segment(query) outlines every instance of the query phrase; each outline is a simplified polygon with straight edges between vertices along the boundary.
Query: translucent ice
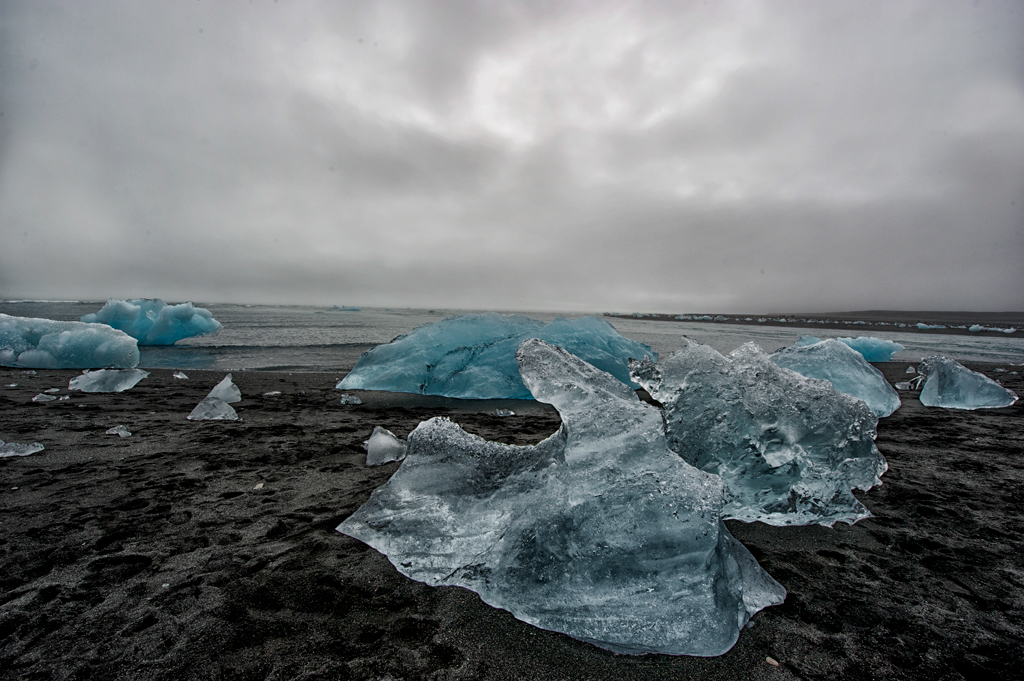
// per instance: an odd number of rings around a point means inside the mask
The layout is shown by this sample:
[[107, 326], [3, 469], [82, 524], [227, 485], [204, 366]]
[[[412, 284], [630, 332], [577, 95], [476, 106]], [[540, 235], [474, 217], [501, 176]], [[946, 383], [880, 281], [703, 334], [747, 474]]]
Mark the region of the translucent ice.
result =
[[358, 405], [362, 404], [362, 399], [355, 395], [343, 394], [339, 401], [343, 405]]
[[69, 381], [68, 390], [80, 390], [84, 392], [122, 392], [133, 387], [143, 379], [149, 376], [149, 372], [138, 369], [131, 369], [119, 370], [105, 369], [96, 371], [91, 371], [75, 377]]
[[921, 330], [932, 330], [943, 329], [947, 328], [946, 325], [942, 325], [940, 324], [936, 325], [932, 325], [924, 323], [917, 323], [917, 328]]
[[138, 340], [138, 345], [171, 345], [182, 339], [214, 332], [222, 328], [222, 324], [213, 318], [210, 312], [203, 308], [197, 308], [190, 302], [169, 306], [162, 299], [139, 299], [123, 300], [109, 299], [100, 311], [80, 317], [82, 322], [107, 325], [125, 332]]
[[871, 514], [852, 494], [852, 488], [866, 490], [877, 484], [888, 466], [874, 444], [877, 420], [864, 402], [835, 390], [828, 382], [805, 377], [776, 365], [757, 345], [748, 342], [725, 357], [708, 346], [688, 341], [685, 347], [657, 365], [649, 361], [631, 362], [632, 376], [664, 405], [668, 445], [688, 462], [705, 471], [721, 475], [730, 497], [722, 515], [748, 522], [758, 520], [775, 525], [833, 524], [837, 521], [852, 523]]
[[898, 395], [879, 370], [871, 365], [860, 352], [839, 340], [829, 339], [808, 345], [795, 345], [778, 351], [770, 356], [774, 363], [809, 378], [828, 380], [836, 390], [863, 400], [878, 418], [892, 414], [901, 404]]
[[366, 466], [376, 466], [395, 461], [400, 461], [406, 458], [407, 445], [390, 431], [377, 425], [373, 431], [370, 438], [362, 444], [367, 453]]
[[32, 400], [34, 402], [42, 402], [55, 401], [58, 399], [54, 396], [49, 394], [41, 393], [33, 397]]
[[234, 403], [241, 400], [241, 396], [240, 389], [232, 382], [232, 374], [229, 373], [211, 390], [207, 397], [219, 399], [227, 403]]
[[526, 317], [489, 312], [454, 317], [418, 328], [386, 345], [380, 345], [364, 353], [353, 370], [338, 384], [339, 388], [407, 392], [470, 399], [512, 398], [528, 399], [530, 394], [520, 377], [515, 357], [515, 351], [524, 339], [536, 337], [557, 345], [624, 382], [629, 383], [627, 358], [658, 357], [649, 346], [622, 337], [608, 322], [592, 317], [574, 319], [558, 318], [548, 324]]
[[10, 442], [6, 443], [0, 439], [0, 458], [6, 457], [25, 456], [44, 450], [46, 448], [40, 443], [36, 442], [29, 444], [16, 443]]
[[408, 437], [408, 454], [398, 471], [337, 529], [385, 553], [402, 574], [431, 585], [458, 585], [477, 592], [486, 603], [510, 611], [517, 619], [624, 654], [659, 653], [710, 656], [726, 653], [753, 612], [783, 601], [786, 591], [761, 569], [749, 552], [731, 536], [719, 517], [725, 495], [721, 479], [693, 468], [668, 449], [660, 411], [642, 402], [625, 384], [568, 353], [534, 338], [523, 342], [517, 354], [523, 380], [537, 400], [554, 405], [563, 419], [560, 430], [536, 446], [517, 446], [487, 441], [440, 417], [421, 423]]
[[132, 435], [130, 431], [128, 431], [126, 427], [122, 425], [118, 425], [105, 431], [105, 434], [113, 435], [117, 435], [123, 438], [125, 437], [129, 437]]
[[509, 417], [515, 415], [514, 411], [506, 409], [499, 409], [501, 408], [495, 410], [495, 415], [499, 417]]
[[906, 374], [914, 374], [916, 373], [916, 369], [913, 365], [909, 365], [905, 371]]
[[237, 414], [230, 404], [241, 400], [241, 394], [239, 389], [232, 381], [232, 374], [228, 373], [196, 407], [187, 418], [191, 420], [240, 420]]
[[[835, 339], [860, 353], [867, 362], [884, 362], [891, 361], [892, 355], [905, 349], [902, 345], [894, 342], [873, 337], [842, 337]], [[795, 346], [811, 345], [821, 342], [820, 338], [808, 335], [801, 335]]]
[[0, 313], [0, 365], [54, 369], [71, 368], [132, 367], [137, 365], [140, 357], [136, 340], [123, 332], [108, 327], [76, 322], [67, 322], [36, 318], [15, 317]]
[[175, 371], [172, 375], [175, 379], [186, 380], [188, 380], [188, 376], [182, 372], [180, 371]]
[[983, 408], [997, 408], [1009, 406], [1015, 403], [1019, 397], [1014, 392], [1005, 388], [982, 374], [970, 370], [955, 361], [939, 356], [924, 358], [918, 367], [918, 372], [925, 378], [920, 395], [920, 402], [926, 406], [931, 406], [971, 410]]

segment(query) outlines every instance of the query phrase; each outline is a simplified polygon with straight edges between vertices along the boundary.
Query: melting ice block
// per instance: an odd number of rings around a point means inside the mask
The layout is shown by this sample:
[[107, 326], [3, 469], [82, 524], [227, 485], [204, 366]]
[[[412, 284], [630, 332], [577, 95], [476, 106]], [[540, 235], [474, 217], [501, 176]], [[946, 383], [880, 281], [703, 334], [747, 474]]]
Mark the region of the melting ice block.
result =
[[373, 430], [370, 438], [362, 444], [367, 452], [366, 465], [371, 466], [377, 466], [396, 461], [400, 461], [406, 458], [407, 447], [406, 443], [398, 438], [390, 431], [377, 425]]
[[242, 400], [239, 388], [232, 381], [232, 374], [228, 373], [196, 407], [188, 416], [188, 420], [239, 420], [237, 413], [229, 404]]
[[105, 431], [105, 434], [112, 435], [117, 435], [120, 437], [129, 437], [133, 434], [123, 425], [117, 425], [117, 426], [110, 428]]
[[487, 441], [440, 417], [422, 423], [409, 435], [407, 457], [395, 474], [337, 529], [378, 549], [407, 577], [433, 585], [458, 585], [476, 592], [486, 603], [510, 611], [517, 619], [624, 654], [658, 653], [709, 656], [725, 653], [736, 641], [740, 630], [755, 611], [784, 601], [785, 591], [728, 532], [719, 516], [725, 497], [721, 479], [690, 467], [667, 447], [661, 414], [620, 381], [565, 351], [534, 338], [523, 342], [517, 354], [522, 379], [537, 400], [554, 405], [563, 419], [560, 430], [536, 446], [517, 446]]
[[945, 357], [935, 356], [923, 359], [918, 368], [919, 374], [924, 377], [920, 398], [922, 405], [969, 410], [985, 408], [999, 408], [1013, 405], [1018, 399], [1016, 393], [1003, 387], [982, 374], [970, 370], [958, 363]]
[[140, 357], [136, 340], [123, 332], [108, 327], [75, 322], [67, 322], [36, 318], [15, 317], [0, 313], [0, 365], [9, 366], [60, 369], [68, 368], [77, 369], [109, 367], [133, 367], [137, 365]]
[[864, 401], [877, 417], [888, 416], [901, 406], [899, 397], [880, 371], [869, 363], [861, 353], [838, 340], [829, 339], [808, 345], [795, 345], [778, 351], [769, 357], [777, 365], [791, 370], [805, 377], [829, 381], [836, 390]]
[[571, 353], [625, 383], [630, 383], [627, 358], [657, 357], [657, 353], [648, 346], [623, 337], [606, 321], [591, 317], [575, 319], [558, 318], [547, 324], [527, 317], [489, 312], [454, 317], [420, 327], [388, 344], [377, 346], [362, 355], [354, 369], [336, 387], [343, 389], [358, 389], [416, 393], [468, 399], [490, 399], [501, 398], [528, 399], [530, 394], [520, 377], [515, 357], [516, 350], [525, 339], [535, 337], [564, 348]]
[[222, 328], [222, 324], [214, 319], [207, 309], [194, 307], [191, 302], [170, 306], [160, 299], [136, 299], [124, 300], [110, 299], [99, 311], [81, 317], [81, 322], [106, 325], [125, 332], [138, 340], [138, 345], [171, 345], [182, 339], [214, 332]]
[[[867, 362], [884, 362], [891, 361], [892, 355], [905, 349], [902, 345], [895, 342], [872, 337], [862, 337], [857, 338], [847, 337], [840, 337], [836, 339], [862, 355]], [[801, 335], [794, 347], [812, 345], [821, 342], [820, 338], [808, 335]]]
[[722, 515], [748, 522], [758, 520], [774, 525], [834, 524], [837, 520], [852, 523], [871, 514], [852, 494], [852, 488], [866, 490], [879, 483], [888, 466], [874, 444], [877, 420], [863, 401], [835, 390], [828, 382], [805, 377], [775, 364], [755, 343], [747, 343], [725, 357], [709, 346], [688, 341], [686, 346], [662, 362], [631, 362], [631, 375], [664, 405], [668, 445], [700, 470], [721, 475], [729, 497]]
[[73, 378], [69, 382], [68, 390], [80, 390], [84, 392], [122, 392], [133, 387], [143, 379], [149, 376], [149, 372], [138, 369], [113, 370], [108, 369], [94, 371], [89, 371]]
[[0, 458], [8, 457], [25, 456], [44, 450], [46, 448], [41, 443], [35, 442], [30, 444], [16, 443], [10, 442], [6, 443], [0, 439]]

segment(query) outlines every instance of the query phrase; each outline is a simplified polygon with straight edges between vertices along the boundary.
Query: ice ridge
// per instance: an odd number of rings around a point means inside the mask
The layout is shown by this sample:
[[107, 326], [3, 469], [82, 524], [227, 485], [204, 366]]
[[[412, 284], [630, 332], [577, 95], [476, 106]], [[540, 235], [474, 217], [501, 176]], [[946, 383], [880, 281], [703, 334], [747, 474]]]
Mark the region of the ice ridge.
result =
[[108, 367], [128, 368], [137, 366], [140, 356], [136, 339], [123, 332], [109, 327], [76, 322], [10, 316], [0, 313], [0, 365], [7, 366], [53, 369], [88, 369]]
[[208, 309], [196, 307], [190, 302], [170, 306], [161, 299], [135, 299], [125, 300], [109, 299], [100, 311], [80, 317], [82, 322], [107, 325], [125, 332], [138, 340], [138, 345], [171, 345], [182, 339], [212, 333], [222, 328], [222, 324], [213, 318]]

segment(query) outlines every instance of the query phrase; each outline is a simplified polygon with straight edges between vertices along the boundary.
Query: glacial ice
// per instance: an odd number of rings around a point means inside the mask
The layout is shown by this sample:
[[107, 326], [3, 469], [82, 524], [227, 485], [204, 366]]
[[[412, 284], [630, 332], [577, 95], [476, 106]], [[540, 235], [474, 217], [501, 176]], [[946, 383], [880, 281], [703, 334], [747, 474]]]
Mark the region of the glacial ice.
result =
[[58, 321], [36, 318], [15, 317], [0, 313], [0, 366], [30, 367], [52, 369], [77, 369], [111, 367], [131, 368], [138, 364], [140, 356], [136, 340], [123, 332], [107, 327], [75, 322]]
[[558, 318], [547, 324], [527, 317], [489, 312], [453, 317], [420, 327], [388, 344], [376, 346], [361, 356], [356, 366], [336, 387], [344, 389], [358, 389], [416, 393], [468, 399], [530, 399], [530, 393], [521, 380], [514, 354], [524, 339], [536, 337], [559, 346], [625, 383], [630, 383], [627, 358], [657, 357], [657, 353], [648, 346], [623, 337], [608, 322], [592, 317], [574, 319]]
[[899, 397], [880, 371], [869, 363], [859, 351], [838, 340], [829, 339], [808, 345], [796, 345], [776, 351], [769, 357], [776, 365], [793, 371], [805, 377], [829, 381], [836, 390], [864, 401], [876, 417], [890, 416], [901, 404]]
[[347, 394], [343, 394], [340, 399], [340, 404], [345, 405], [361, 405], [362, 403], [361, 398], [355, 395]]
[[909, 365], [905, 371], [906, 374], [914, 374], [916, 373], [916, 369], [913, 365]]
[[366, 466], [377, 466], [396, 461], [400, 461], [406, 458], [407, 447], [406, 443], [398, 438], [390, 431], [377, 425], [373, 430], [370, 438], [362, 444], [367, 453]]
[[[857, 338], [847, 337], [840, 337], [836, 339], [859, 353], [869, 362], [886, 362], [891, 361], [892, 355], [905, 349], [905, 347], [895, 342], [872, 337], [862, 337]], [[795, 346], [812, 345], [821, 341], [821, 339], [810, 335], [801, 335]]]
[[182, 372], [180, 371], [176, 371], [172, 374], [173, 378], [183, 380], [188, 380], [188, 376]]
[[188, 416], [188, 420], [239, 420], [237, 413], [229, 404], [242, 400], [239, 388], [232, 381], [232, 374], [228, 373], [194, 409]]
[[9, 442], [6, 443], [0, 439], [0, 458], [31, 455], [32, 454], [45, 449], [44, 445], [38, 442], [28, 444]]
[[499, 417], [506, 417], [515, 416], [515, 412], [511, 410], [499, 408], [495, 410], [495, 415]]
[[932, 325], [924, 323], [917, 323], [916, 327], [921, 330], [933, 330], [944, 329], [948, 327], [942, 324]]
[[133, 434], [123, 425], [117, 425], [117, 426], [110, 428], [105, 431], [105, 434], [112, 435], [117, 435], [122, 438], [129, 437]]
[[748, 618], [762, 608], [783, 602], [785, 591], [730, 534], [719, 516], [725, 494], [721, 479], [687, 465], [667, 447], [661, 414], [617, 379], [564, 350], [530, 338], [516, 352], [522, 379], [537, 400], [554, 405], [563, 420], [559, 431], [534, 447], [485, 441], [441, 416], [422, 423], [408, 437], [408, 454], [398, 471], [337, 529], [384, 553], [402, 574], [431, 585], [458, 585], [474, 591], [488, 604], [510, 611], [517, 619], [625, 654], [661, 653], [711, 656], [731, 649]]
[[804, 377], [778, 366], [754, 343], [748, 342], [725, 357], [711, 347], [684, 340], [688, 344], [661, 363], [631, 362], [631, 375], [664, 405], [668, 445], [687, 462], [706, 472], [721, 475], [729, 497], [722, 516], [748, 522], [759, 520], [774, 525], [834, 524], [837, 520], [850, 523], [871, 515], [852, 493], [852, 488], [867, 490], [878, 483], [888, 466], [874, 443], [877, 420], [863, 401], [835, 390], [828, 382]]
[[123, 331], [137, 339], [139, 345], [171, 345], [182, 339], [212, 333], [222, 328], [222, 324], [213, 318], [208, 309], [196, 307], [190, 302], [170, 306], [161, 299], [135, 299], [125, 300], [109, 299], [100, 311], [80, 317], [83, 323], [104, 324]]
[[149, 372], [138, 369], [105, 369], [96, 371], [89, 371], [70, 379], [68, 389], [91, 393], [108, 392], [122, 392], [133, 387], [143, 379], [149, 376]]
[[49, 394], [41, 393], [33, 397], [31, 401], [36, 402], [43, 402], [56, 401], [57, 397]]
[[241, 396], [240, 389], [232, 382], [232, 374], [228, 373], [210, 392], [206, 397], [219, 399], [227, 403], [234, 403], [241, 400]]
[[1005, 388], [982, 374], [970, 370], [957, 362], [941, 356], [932, 356], [922, 360], [918, 367], [919, 374], [925, 378], [921, 389], [920, 402], [926, 406], [930, 406], [969, 410], [985, 408], [997, 408], [1011, 406], [1017, 401], [1018, 397], [1014, 392]]

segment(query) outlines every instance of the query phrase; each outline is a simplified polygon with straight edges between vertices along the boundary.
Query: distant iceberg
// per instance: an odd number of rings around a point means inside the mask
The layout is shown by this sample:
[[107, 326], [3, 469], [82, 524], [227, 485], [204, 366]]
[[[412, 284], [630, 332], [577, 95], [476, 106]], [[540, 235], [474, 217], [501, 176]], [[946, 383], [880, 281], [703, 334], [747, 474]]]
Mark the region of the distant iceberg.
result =
[[[892, 355], [905, 349], [905, 347], [898, 343], [873, 337], [862, 337], [857, 338], [847, 337], [840, 337], [835, 339], [860, 353], [867, 362], [886, 362], [891, 361]], [[808, 335], [802, 335], [794, 346], [806, 346], [821, 342], [820, 338]]]
[[657, 358], [657, 353], [647, 345], [622, 337], [609, 322], [592, 317], [574, 319], [558, 318], [547, 324], [524, 316], [487, 313], [452, 317], [421, 327], [384, 345], [377, 346], [363, 354], [354, 368], [336, 387], [347, 390], [353, 389], [416, 393], [467, 399], [528, 399], [532, 396], [521, 379], [515, 357], [516, 349], [526, 338], [538, 338], [563, 348], [597, 368], [634, 387], [629, 378], [627, 359]]
[[923, 359], [918, 368], [918, 372], [924, 379], [920, 395], [920, 402], [926, 406], [930, 406], [970, 410], [986, 408], [999, 408], [1013, 405], [1018, 399], [1017, 395], [984, 375], [970, 370], [958, 363], [945, 357], [935, 356]]
[[136, 339], [123, 332], [109, 327], [83, 323], [35, 318], [15, 317], [0, 313], [0, 365], [5, 366], [53, 369], [88, 369], [109, 367], [124, 368], [135, 367], [139, 362], [140, 356]]
[[83, 323], [104, 324], [123, 331], [137, 339], [139, 345], [171, 345], [182, 339], [212, 333], [222, 328], [222, 324], [214, 319], [207, 309], [194, 307], [191, 302], [170, 306], [160, 299], [137, 299], [125, 300], [109, 299], [100, 311], [80, 317]]

